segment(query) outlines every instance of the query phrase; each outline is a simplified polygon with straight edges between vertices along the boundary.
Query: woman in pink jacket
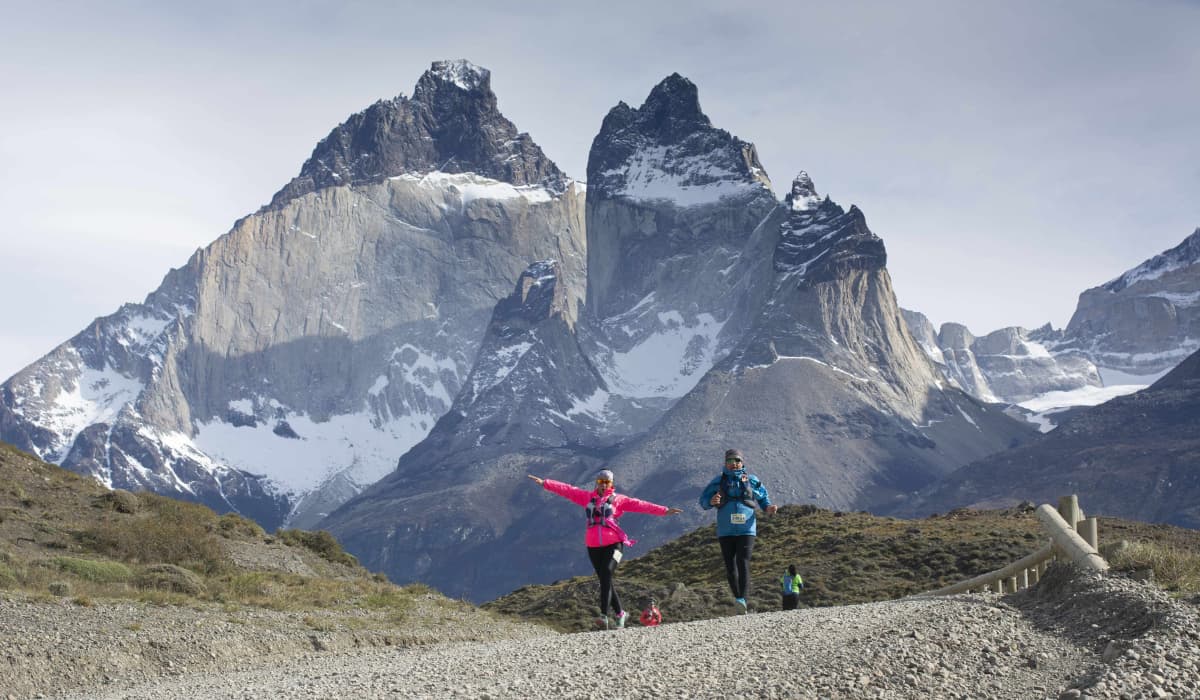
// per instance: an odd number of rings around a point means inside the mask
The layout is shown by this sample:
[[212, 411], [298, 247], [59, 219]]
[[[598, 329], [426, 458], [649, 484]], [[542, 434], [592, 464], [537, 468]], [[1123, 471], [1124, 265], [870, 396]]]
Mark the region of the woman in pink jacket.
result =
[[597, 475], [595, 491], [589, 491], [561, 482], [528, 475], [546, 490], [561, 496], [586, 509], [587, 525], [585, 536], [589, 557], [600, 582], [600, 615], [596, 620], [597, 626], [608, 630], [610, 606], [615, 616], [615, 628], [624, 628], [628, 614], [622, 607], [613, 584], [615, 570], [623, 555], [624, 546], [634, 544], [616, 522], [624, 512], [635, 512], [660, 516], [681, 513], [679, 508], [670, 508], [616, 493], [613, 487], [613, 472], [602, 469]]

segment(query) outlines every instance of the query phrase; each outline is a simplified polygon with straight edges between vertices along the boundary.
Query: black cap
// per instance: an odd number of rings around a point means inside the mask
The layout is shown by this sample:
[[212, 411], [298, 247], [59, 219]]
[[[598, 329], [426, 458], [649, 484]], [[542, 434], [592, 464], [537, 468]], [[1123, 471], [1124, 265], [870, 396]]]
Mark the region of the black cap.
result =
[[737, 449], [728, 449], [725, 453], [725, 460], [733, 459], [737, 459], [742, 460], [743, 458], [742, 453]]

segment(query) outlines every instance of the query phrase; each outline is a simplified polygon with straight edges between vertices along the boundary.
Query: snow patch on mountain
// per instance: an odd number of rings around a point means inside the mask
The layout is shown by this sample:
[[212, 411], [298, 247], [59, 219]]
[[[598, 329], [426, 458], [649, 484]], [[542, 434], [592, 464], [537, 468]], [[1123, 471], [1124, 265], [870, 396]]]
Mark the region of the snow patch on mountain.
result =
[[491, 372], [490, 376], [484, 377], [477, 375], [477, 379], [482, 379], [474, 388], [475, 395], [480, 395], [503, 381], [510, 375], [525, 355], [533, 346], [533, 342], [521, 342], [498, 349], [492, 357], [488, 359]]
[[464, 90], [470, 91], [475, 89], [488, 80], [490, 73], [487, 69], [477, 66], [466, 60], [456, 59], [457, 60], [438, 61], [433, 63], [429, 73], [433, 76], [450, 83]]
[[869, 383], [873, 380], [868, 378], [862, 377], [817, 358], [806, 356], [797, 356], [779, 355], [776, 361], [793, 360], [799, 360], [811, 362], [825, 367], [833, 371], [847, 376], [857, 381]]
[[[1156, 372], [1160, 377], [1184, 359], [1200, 349], [1200, 339], [1188, 337], [1183, 339], [1178, 346], [1167, 350], [1156, 352], [1145, 352], [1125, 353], [1102, 349], [1093, 345], [1088, 350], [1093, 357], [1098, 368], [1115, 366], [1129, 368], [1129, 367], [1166, 368], [1153, 370], [1146, 375]], [[1139, 376], [1134, 373], [1130, 376]]]
[[[43, 459], [60, 465], [79, 433], [89, 426], [98, 423], [112, 423], [123, 409], [137, 400], [144, 388], [141, 381], [126, 376], [106, 365], [104, 369], [98, 370], [87, 367], [80, 360], [79, 365], [82, 369], [74, 384], [65, 386], [45, 409], [27, 417], [36, 425], [50, 431], [60, 438], [46, 454], [38, 454]], [[19, 407], [13, 411], [21, 415]]]
[[1191, 306], [1200, 301], [1200, 292], [1184, 293], [1176, 293], [1161, 291], [1146, 295], [1149, 296], [1163, 298], [1178, 307], [1183, 306]]
[[609, 392], [602, 389], [598, 389], [586, 398], [578, 398], [572, 408], [567, 411], [567, 417], [579, 415], [586, 415], [602, 421], [605, 417], [607, 412], [606, 408], [611, 396]]
[[[428, 396], [439, 400], [448, 408], [453, 400], [453, 393], [444, 381], [444, 375], [448, 373], [458, 378], [460, 370], [456, 362], [450, 357], [437, 357], [412, 344], [407, 343], [394, 349], [389, 358], [389, 366], [399, 376], [391, 378], [399, 381], [402, 385], [407, 384], [420, 385]], [[378, 379], [372, 389], [381, 384]]]
[[464, 208], [474, 200], [502, 200], [523, 199], [533, 204], [549, 202], [554, 199], [555, 193], [540, 185], [517, 185], [489, 178], [473, 173], [450, 173], [434, 171], [423, 175], [407, 173], [389, 178], [389, 180], [413, 183], [419, 186], [457, 197], [460, 207]]
[[1154, 257], [1105, 284], [1101, 287], [1115, 293], [1138, 283], [1156, 280], [1176, 270], [1200, 263], [1200, 228], [1197, 228], [1193, 233], [1177, 246]]
[[[114, 336], [118, 343], [135, 353], [142, 353], [154, 344], [174, 319], [143, 315], [131, 315], [125, 319], [124, 323], [114, 331]], [[157, 365], [161, 358], [155, 355], [150, 357]]]
[[1088, 386], [1069, 391], [1050, 391], [1016, 405], [1031, 412], [1017, 416], [1035, 425], [1044, 434], [1057, 427], [1057, 421], [1051, 416], [1077, 406], [1096, 406], [1117, 397], [1131, 394], [1146, 388], [1150, 384], [1140, 382], [1108, 385], [1106, 381], [1106, 386], [1100, 387]]
[[710, 154], [695, 154], [670, 146], [654, 146], [637, 151], [622, 166], [600, 173], [601, 178], [623, 178], [623, 184], [611, 193], [641, 201], [669, 201], [680, 207], [688, 207], [712, 204], [726, 198], [735, 198], [767, 189], [763, 182], [747, 180], [745, 174], [734, 172], [712, 161]]
[[[725, 324], [708, 313], [701, 313], [689, 320], [677, 311], [654, 311], [656, 321], [654, 330], [625, 350], [608, 349], [607, 362], [599, 361], [598, 366], [606, 383], [623, 396], [643, 398], [655, 397], [678, 398], [686, 394], [717, 361], [717, 339]], [[649, 296], [630, 311], [605, 323], [606, 327], [615, 325], [628, 333], [634, 328], [621, 322], [641, 314], [649, 304]]]
[[253, 425], [235, 426], [220, 419], [199, 423], [194, 438], [176, 432], [166, 437], [163, 442], [210, 469], [232, 468], [267, 477], [285, 494], [299, 495], [312, 491], [331, 477], [348, 469], [358, 484], [371, 484], [394, 469], [397, 458], [426, 436], [438, 416], [431, 414], [412, 414], [381, 422], [375, 412], [367, 409], [356, 413], [340, 415], [318, 422], [306, 414], [290, 412], [272, 399], [265, 404], [279, 410], [290, 429], [298, 438], [284, 436], [277, 432], [280, 420], [258, 421]]
[[1156, 372], [1142, 375], [1129, 373], [1106, 367], [1097, 367], [1098, 371], [1101, 377], [1104, 386], [1135, 385], [1144, 387], [1152, 384], [1172, 370], [1170, 367]]

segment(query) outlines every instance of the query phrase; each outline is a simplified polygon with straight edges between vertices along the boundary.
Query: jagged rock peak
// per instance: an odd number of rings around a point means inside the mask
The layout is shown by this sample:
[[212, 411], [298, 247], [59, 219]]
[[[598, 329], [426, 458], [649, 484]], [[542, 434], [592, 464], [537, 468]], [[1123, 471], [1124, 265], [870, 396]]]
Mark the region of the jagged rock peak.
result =
[[574, 319], [565, 285], [560, 284], [559, 262], [552, 260], [533, 262], [519, 277], [513, 294], [497, 303], [493, 316], [493, 325], [502, 337], [525, 329], [556, 315], [560, 316], [573, 328]]
[[442, 86], [452, 86], [467, 92], [477, 91], [490, 94], [490, 71], [463, 59], [435, 61], [419, 80], [413, 98], [424, 102]]
[[567, 177], [526, 133], [519, 133], [515, 125], [501, 114], [490, 85], [490, 71], [463, 60], [435, 62], [418, 80], [412, 99], [401, 96], [377, 102], [338, 125], [319, 142], [297, 176], [274, 196], [267, 209], [277, 209], [291, 200], [326, 187], [370, 183], [402, 175], [425, 175], [432, 172], [471, 173], [517, 185], [540, 185], [555, 193], [566, 190]]
[[886, 266], [886, 251], [882, 240], [868, 229], [863, 213], [854, 205], [847, 212], [827, 197], [819, 198], [811, 179], [806, 173], [801, 172], [794, 181], [792, 189], [784, 200], [790, 214], [782, 224], [780, 238], [774, 252], [773, 262], [775, 271], [802, 277], [807, 284], [840, 278], [851, 270], [879, 269]]
[[1193, 233], [1176, 246], [1148, 260], [1117, 278], [1103, 285], [1103, 289], [1115, 293], [1142, 281], [1154, 280], [1171, 271], [1200, 263], [1200, 228], [1197, 228]]
[[786, 196], [786, 203], [791, 210], [798, 211], [813, 209], [820, 204], [821, 200], [810, 177], [807, 172], [801, 171], [794, 179], [790, 193]]
[[677, 73], [672, 73], [652, 89], [639, 111], [649, 116], [652, 124], [666, 137], [680, 134], [684, 135], [698, 128], [711, 127], [711, 122], [701, 109], [696, 85], [686, 78]]
[[758, 196], [770, 191], [770, 182], [759, 160], [754, 145], [713, 126], [700, 107], [697, 87], [690, 81], [675, 72], [653, 88], [641, 107], [635, 109], [622, 102], [610, 110], [592, 144], [587, 167], [590, 198], [603, 199], [618, 197], [643, 201], [672, 202], [679, 206], [710, 204], [728, 197]]

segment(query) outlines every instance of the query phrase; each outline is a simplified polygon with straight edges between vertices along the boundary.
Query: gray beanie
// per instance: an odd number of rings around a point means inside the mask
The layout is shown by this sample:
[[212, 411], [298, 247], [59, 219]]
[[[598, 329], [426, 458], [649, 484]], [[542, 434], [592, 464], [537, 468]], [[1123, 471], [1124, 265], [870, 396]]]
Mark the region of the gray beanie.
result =
[[613, 479], [613, 472], [607, 469], [603, 469], [598, 472], [595, 478], [598, 480], [601, 479], [606, 479], [611, 482]]

